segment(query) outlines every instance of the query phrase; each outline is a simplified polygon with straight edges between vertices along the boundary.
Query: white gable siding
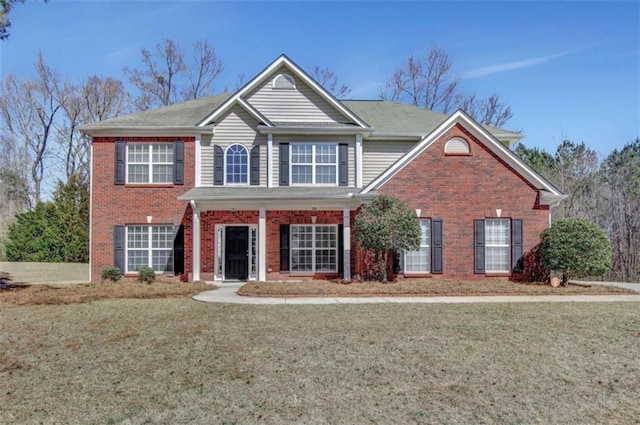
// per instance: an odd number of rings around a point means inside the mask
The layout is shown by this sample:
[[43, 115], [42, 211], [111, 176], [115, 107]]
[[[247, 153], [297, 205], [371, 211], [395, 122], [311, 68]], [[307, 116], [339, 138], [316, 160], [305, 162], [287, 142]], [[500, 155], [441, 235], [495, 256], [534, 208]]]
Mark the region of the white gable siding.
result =
[[283, 67], [268, 78], [255, 90], [246, 97], [248, 102], [269, 120], [279, 122], [348, 122], [350, 121], [301, 80], [292, 76], [295, 81], [295, 89], [283, 89], [273, 88], [273, 79], [281, 72], [288, 72]]
[[354, 137], [346, 136], [336, 136], [332, 137], [328, 136], [324, 137], [320, 136], [274, 136], [274, 144], [273, 165], [274, 169], [273, 174], [273, 186], [275, 187], [279, 186], [279, 143], [285, 143], [308, 142], [320, 142], [342, 144], [348, 144], [348, 187], [355, 187], [355, 142]]
[[202, 141], [201, 158], [201, 182], [202, 186], [213, 186], [213, 169], [214, 145], [219, 145], [224, 151], [229, 146], [236, 143], [244, 145], [249, 153], [253, 146], [260, 145], [260, 184], [266, 186], [267, 164], [266, 136], [258, 134], [256, 130], [258, 123], [245, 109], [239, 106], [235, 106], [216, 124], [215, 133], [209, 140], [203, 137]]
[[407, 141], [395, 141], [391, 140], [385, 141], [367, 141], [366, 139], [363, 143], [363, 185], [366, 186], [381, 174], [414, 146], [417, 142]]

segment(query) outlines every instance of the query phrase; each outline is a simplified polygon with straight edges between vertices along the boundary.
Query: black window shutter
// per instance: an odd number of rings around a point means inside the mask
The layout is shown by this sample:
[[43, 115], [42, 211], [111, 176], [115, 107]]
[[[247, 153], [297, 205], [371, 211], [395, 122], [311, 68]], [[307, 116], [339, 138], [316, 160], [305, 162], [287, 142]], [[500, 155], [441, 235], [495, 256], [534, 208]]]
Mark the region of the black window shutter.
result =
[[119, 268], [120, 272], [124, 274], [124, 257], [125, 231], [125, 227], [117, 224], [114, 228], [114, 237], [113, 241], [114, 253], [114, 267]]
[[184, 141], [175, 141], [174, 144], [174, 184], [180, 185], [184, 184]]
[[474, 220], [474, 273], [479, 274], [485, 273], [485, 235], [484, 220]]
[[173, 271], [176, 275], [184, 273], [184, 225], [178, 225], [173, 228], [174, 233], [173, 256]]
[[337, 233], [338, 243], [338, 254], [337, 252], [338, 257], [337, 259], [338, 273], [344, 273], [344, 228], [343, 224], [339, 224]]
[[223, 150], [220, 146], [214, 145], [214, 185], [224, 185], [224, 154]]
[[250, 185], [260, 185], [260, 146], [255, 146], [251, 149], [250, 156]]
[[348, 144], [339, 144], [338, 149], [339, 147], [338, 156], [338, 164], [339, 186], [348, 186]]
[[124, 141], [115, 141], [115, 185], [125, 185], [125, 167], [126, 145]]
[[521, 273], [523, 271], [523, 267], [522, 260], [524, 252], [523, 251], [523, 219], [512, 219], [512, 262], [513, 272], [517, 273]]
[[279, 146], [279, 186], [289, 186], [289, 144], [285, 143], [281, 143]]
[[280, 271], [290, 271], [289, 259], [290, 229], [290, 224], [281, 224], [280, 227]]
[[443, 274], [443, 226], [442, 219], [433, 219], [431, 223], [431, 242], [432, 246], [431, 251], [431, 273], [436, 274]]

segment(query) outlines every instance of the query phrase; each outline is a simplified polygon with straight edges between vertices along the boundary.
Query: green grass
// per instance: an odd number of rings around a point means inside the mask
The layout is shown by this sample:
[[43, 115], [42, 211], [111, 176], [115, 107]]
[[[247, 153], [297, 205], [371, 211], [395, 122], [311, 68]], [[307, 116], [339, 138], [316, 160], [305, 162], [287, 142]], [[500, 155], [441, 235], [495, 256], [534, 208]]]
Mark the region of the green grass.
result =
[[640, 384], [640, 311], [636, 303], [487, 304], [439, 305], [428, 304], [372, 305], [251, 306], [198, 303], [187, 299], [103, 300], [85, 304], [21, 306], [0, 304], [0, 424], [60, 423], [71, 424], [290, 423], [390, 423], [503, 423], [638, 424]]

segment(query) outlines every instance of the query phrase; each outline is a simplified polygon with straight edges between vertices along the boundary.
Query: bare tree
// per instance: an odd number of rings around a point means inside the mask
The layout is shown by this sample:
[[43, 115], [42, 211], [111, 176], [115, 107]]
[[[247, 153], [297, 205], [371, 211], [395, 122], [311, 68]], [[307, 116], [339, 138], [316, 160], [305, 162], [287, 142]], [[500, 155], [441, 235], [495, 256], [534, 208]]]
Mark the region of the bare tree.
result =
[[64, 119], [58, 127], [58, 141], [61, 147], [60, 155], [67, 178], [74, 176], [84, 182], [88, 181], [89, 176], [90, 146], [90, 138], [79, 131], [79, 126], [115, 117], [129, 110], [129, 98], [122, 82], [112, 78], [103, 78], [96, 76], [91, 76], [81, 84], [75, 85], [65, 82], [64, 89], [66, 100], [63, 105]]
[[396, 70], [386, 84], [384, 89], [380, 94], [381, 99], [401, 102], [411, 104], [418, 107], [447, 114], [456, 108], [461, 108], [477, 121], [481, 123], [498, 127], [504, 125], [513, 115], [510, 107], [501, 101], [498, 94], [494, 94], [485, 99], [479, 98], [475, 95], [466, 95], [458, 92], [458, 77], [453, 74], [452, 64], [447, 53], [436, 46], [432, 46], [424, 59], [417, 58], [412, 55]]
[[194, 45], [192, 58], [185, 60], [185, 55], [180, 46], [174, 40], [166, 39], [157, 44], [154, 53], [146, 49], [141, 49], [142, 63], [142, 68], [123, 68], [130, 82], [138, 89], [139, 94], [133, 103], [138, 110], [146, 110], [154, 107], [167, 105], [212, 94], [214, 82], [223, 70], [223, 64], [217, 56], [213, 47], [205, 40], [196, 42]]
[[499, 127], [503, 126], [513, 115], [510, 106], [500, 101], [499, 94], [494, 94], [484, 99], [479, 99], [474, 95], [469, 95], [465, 96], [461, 95], [456, 96], [456, 103], [457, 107], [463, 110], [477, 121], [483, 124]]
[[334, 72], [327, 68], [322, 68], [316, 64], [310, 69], [309, 73], [315, 80], [335, 97], [339, 99], [343, 99], [350, 95], [352, 90], [348, 85], [339, 82], [337, 75]]
[[41, 201], [42, 183], [45, 176], [45, 163], [51, 156], [49, 143], [53, 136], [56, 122], [65, 99], [61, 94], [60, 87], [60, 80], [58, 74], [45, 63], [40, 52], [36, 65], [36, 78], [32, 80], [19, 80], [11, 75], [6, 78], [3, 85], [0, 106], [2, 121], [3, 140], [8, 140], [10, 145], [15, 147], [14, 151], [21, 151], [25, 156], [18, 159], [23, 167], [29, 168], [30, 194], [34, 204]]
[[386, 84], [385, 90], [381, 95], [382, 99], [404, 102], [418, 107], [447, 113], [453, 105], [459, 78], [452, 75], [451, 69], [452, 65], [447, 53], [436, 46], [432, 46], [424, 59], [416, 58], [412, 55], [408, 58], [406, 63], [397, 68], [390, 79]]
[[224, 65], [217, 55], [214, 47], [210, 44], [208, 40], [195, 41], [193, 48], [193, 55], [189, 64], [185, 64], [185, 71], [188, 82], [187, 89], [183, 93], [183, 99], [194, 99], [212, 94], [214, 89], [214, 82], [224, 70]]
[[602, 215], [602, 225], [609, 234], [612, 243], [613, 253], [613, 261], [611, 276], [614, 280], [637, 282], [640, 278], [640, 215], [637, 211], [640, 211], [640, 138], [624, 146], [622, 150], [614, 150], [605, 160], [602, 165], [601, 170], [603, 185], [603, 203], [606, 207], [606, 213]]

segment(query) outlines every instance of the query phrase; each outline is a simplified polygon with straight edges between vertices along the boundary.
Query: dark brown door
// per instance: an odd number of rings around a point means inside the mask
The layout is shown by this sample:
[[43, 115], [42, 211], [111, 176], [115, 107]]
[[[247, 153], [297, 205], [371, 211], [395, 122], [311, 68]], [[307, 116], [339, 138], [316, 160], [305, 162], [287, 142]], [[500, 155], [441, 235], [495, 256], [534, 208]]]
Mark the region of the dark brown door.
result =
[[248, 277], [248, 226], [238, 226], [236, 227], [226, 227], [225, 234], [225, 279], [235, 279], [246, 280]]

